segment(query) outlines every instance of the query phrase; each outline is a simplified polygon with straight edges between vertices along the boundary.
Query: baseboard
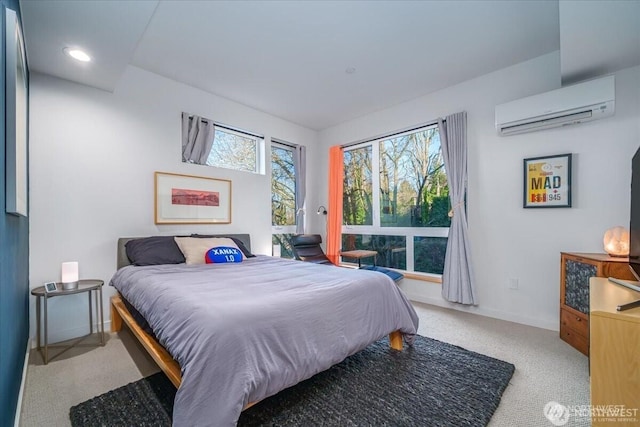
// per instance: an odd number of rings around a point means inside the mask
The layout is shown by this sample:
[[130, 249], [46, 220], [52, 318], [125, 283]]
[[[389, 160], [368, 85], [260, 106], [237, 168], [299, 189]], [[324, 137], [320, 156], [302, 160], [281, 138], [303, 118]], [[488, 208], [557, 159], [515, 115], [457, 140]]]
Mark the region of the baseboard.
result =
[[[49, 344], [55, 344], [55, 343], [81, 337], [86, 334], [87, 334], [86, 330], [88, 325], [81, 325], [77, 327], [49, 333]], [[104, 329], [106, 335], [110, 330], [111, 320], [104, 320]], [[35, 348], [37, 344], [36, 337], [34, 336], [31, 341], [31, 348]], [[98, 325], [94, 324], [93, 333], [97, 333], [99, 330]]]
[[559, 326], [558, 322], [549, 321], [523, 316], [513, 313], [508, 313], [496, 310], [487, 309], [480, 307], [471, 307], [450, 303], [441, 298], [437, 298], [414, 294], [415, 293], [405, 292], [406, 296], [412, 301], [433, 305], [441, 307], [483, 316], [517, 323], [554, 331], [559, 331]]
[[16, 407], [16, 411], [14, 419], [14, 427], [18, 427], [20, 423], [20, 417], [21, 413], [22, 403], [26, 381], [26, 377], [30, 352], [30, 350], [32, 347], [30, 338], [27, 342], [25, 357], [24, 361], [20, 388], [17, 402]]

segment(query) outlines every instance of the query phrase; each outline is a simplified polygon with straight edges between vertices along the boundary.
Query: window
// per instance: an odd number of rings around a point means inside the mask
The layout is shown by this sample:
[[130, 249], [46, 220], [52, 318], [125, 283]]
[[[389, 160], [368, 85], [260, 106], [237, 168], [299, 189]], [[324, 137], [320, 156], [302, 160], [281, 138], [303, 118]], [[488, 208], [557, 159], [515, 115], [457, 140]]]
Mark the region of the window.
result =
[[294, 163], [294, 147], [287, 145], [273, 142], [271, 148], [271, 189], [272, 199], [271, 203], [272, 207], [272, 245], [280, 245], [281, 249], [281, 256], [285, 258], [293, 258], [290, 242], [291, 235], [295, 233], [296, 223], [296, 177]]
[[343, 223], [349, 225], [373, 225], [373, 209], [372, 148], [370, 145], [364, 147], [344, 151], [344, 174], [343, 197]]
[[207, 166], [212, 166], [256, 173], [261, 172], [259, 167], [261, 147], [263, 141], [262, 137], [218, 126], [215, 126], [214, 141], [210, 153], [206, 162]]
[[342, 250], [365, 249], [378, 251], [377, 265], [403, 270], [441, 275], [444, 267], [444, 259], [450, 221], [448, 214], [450, 206], [448, 185], [437, 126], [433, 125], [349, 147], [344, 152], [344, 180]]
[[[181, 141], [183, 162], [225, 168], [254, 173], [265, 174], [264, 138], [259, 135], [233, 128], [222, 124], [216, 123], [212, 120], [182, 112], [182, 136]], [[198, 122], [194, 124], [194, 118], [198, 118]]]

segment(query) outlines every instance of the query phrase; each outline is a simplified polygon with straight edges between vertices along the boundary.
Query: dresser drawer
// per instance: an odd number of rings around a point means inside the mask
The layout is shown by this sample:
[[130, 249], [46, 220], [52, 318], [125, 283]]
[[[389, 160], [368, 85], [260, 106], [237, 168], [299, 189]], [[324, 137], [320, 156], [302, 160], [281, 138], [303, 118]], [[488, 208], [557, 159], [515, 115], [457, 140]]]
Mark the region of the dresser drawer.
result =
[[588, 318], [578, 316], [566, 310], [561, 309], [560, 314], [560, 319], [561, 327], [573, 329], [576, 332], [586, 338], [589, 336], [589, 323]]
[[560, 337], [586, 355], [589, 354], [590, 333], [589, 328], [589, 309], [590, 305], [589, 282], [591, 277], [611, 277], [632, 280], [632, 274], [628, 266], [628, 258], [615, 258], [603, 253], [587, 253], [561, 252], [560, 281]]
[[560, 338], [575, 348], [582, 353], [587, 356], [589, 355], [589, 342], [587, 338], [579, 334], [572, 329], [565, 327], [561, 326], [560, 331]]

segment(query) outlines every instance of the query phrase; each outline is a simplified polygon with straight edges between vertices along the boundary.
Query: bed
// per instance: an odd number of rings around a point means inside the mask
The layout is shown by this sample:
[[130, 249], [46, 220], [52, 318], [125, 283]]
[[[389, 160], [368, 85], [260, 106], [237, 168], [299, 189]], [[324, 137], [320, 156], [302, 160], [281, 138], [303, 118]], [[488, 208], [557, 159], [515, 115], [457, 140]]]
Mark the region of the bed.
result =
[[[404, 342], [411, 344], [418, 327], [418, 318], [410, 303], [390, 278], [381, 273], [308, 263], [260, 255], [244, 259], [237, 263], [190, 265], [185, 264], [131, 265], [124, 249], [126, 243], [134, 238], [120, 238], [118, 244], [118, 270], [110, 282], [119, 291], [111, 300], [112, 332], [118, 331], [125, 322], [178, 389], [174, 405], [173, 425], [235, 425], [242, 410], [263, 399], [325, 370], [389, 334], [391, 348], [402, 350]], [[250, 251], [249, 235], [228, 235], [243, 244]]]

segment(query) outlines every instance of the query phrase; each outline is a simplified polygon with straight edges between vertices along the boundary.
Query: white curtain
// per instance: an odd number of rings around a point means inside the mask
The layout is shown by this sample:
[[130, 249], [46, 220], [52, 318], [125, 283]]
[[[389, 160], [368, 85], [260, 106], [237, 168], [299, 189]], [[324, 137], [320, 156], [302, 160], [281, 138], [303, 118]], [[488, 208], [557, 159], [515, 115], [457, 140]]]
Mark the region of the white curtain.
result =
[[306, 147], [302, 145], [298, 145], [295, 149], [294, 154], [294, 168], [296, 180], [296, 234], [305, 234], [305, 212], [304, 208], [306, 193]]
[[190, 117], [188, 113], [182, 112], [182, 158], [183, 162], [205, 165], [213, 143], [215, 131], [213, 121], [205, 119], [195, 115]]
[[439, 119], [438, 124], [443, 155], [448, 181], [452, 215], [446, 252], [444, 269], [442, 279], [442, 295], [447, 301], [468, 305], [476, 305], [477, 301], [475, 289], [475, 283], [472, 266], [465, 203], [465, 199], [467, 179], [467, 146], [466, 111], [445, 117], [445, 121]]

